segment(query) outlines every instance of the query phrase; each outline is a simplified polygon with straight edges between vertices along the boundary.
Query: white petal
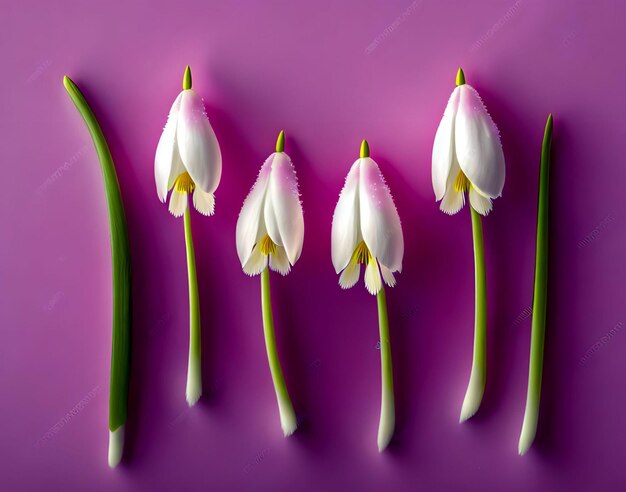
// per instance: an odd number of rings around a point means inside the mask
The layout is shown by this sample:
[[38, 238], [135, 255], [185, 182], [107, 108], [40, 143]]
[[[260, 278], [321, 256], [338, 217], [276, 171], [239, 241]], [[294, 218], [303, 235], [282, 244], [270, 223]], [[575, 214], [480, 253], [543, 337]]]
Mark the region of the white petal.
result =
[[449, 215], [454, 215], [462, 209], [465, 203], [465, 193], [454, 190], [454, 184], [458, 175], [461, 171], [455, 157], [454, 158], [446, 186], [446, 191], [440, 206], [440, 210]]
[[492, 204], [491, 199], [482, 195], [472, 187], [470, 187], [469, 194], [469, 201], [472, 208], [481, 215], [486, 216], [492, 209]]
[[350, 261], [347, 266], [342, 272], [339, 279], [339, 284], [343, 289], [347, 289], [353, 287], [358, 281], [360, 275], [360, 271], [361, 267], [360, 263], [356, 261]]
[[362, 158], [360, 168], [359, 203], [360, 213], [361, 234], [372, 255], [377, 258], [392, 271], [401, 271], [403, 254], [404, 248], [403, 235], [399, 217], [389, 189], [376, 163], [370, 158]]
[[392, 272], [386, 267], [382, 264], [380, 264], [380, 270], [382, 274], [382, 277], [385, 283], [386, 284], [390, 287], [394, 287], [395, 286], [397, 281], [396, 280]]
[[247, 261], [243, 266], [243, 271], [247, 274], [251, 276], [258, 275], [267, 267], [268, 263], [268, 257], [260, 251], [259, 245], [258, 244], [253, 248], [252, 252]]
[[470, 86], [466, 84], [461, 87], [459, 106], [455, 124], [455, 134], [456, 154], [459, 165], [471, 183], [487, 197], [495, 198], [501, 195], [505, 179], [505, 161], [497, 127], [491, 118], [477, 92]]
[[251, 254], [255, 243], [260, 239], [259, 235], [260, 229], [264, 230], [262, 218], [262, 214], [264, 206], [264, 202], [268, 185], [273, 155], [265, 161], [260, 170], [257, 178], [243, 204], [236, 226], [236, 242], [238, 255], [242, 266], [246, 264]]
[[170, 213], [176, 217], [181, 217], [184, 213], [188, 205], [187, 193], [182, 193], [174, 190], [170, 197], [169, 205], [169, 209]]
[[331, 251], [332, 261], [337, 274], [343, 270], [349, 263], [357, 243], [360, 239], [359, 210], [359, 189], [360, 159], [357, 159], [352, 166], [347, 176], [333, 215], [331, 239], [332, 246]]
[[182, 162], [197, 186], [206, 193], [213, 193], [219, 184], [222, 169], [221, 154], [217, 139], [210, 124], [201, 98], [192, 90], [185, 90], [182, 94], [177, 130], [177, 142]]
[[198, 188], [195, 188], [193, 195], [193, 203], [196, 210], [202, 214], [206, 216], [210, 216], [214, 214], [215, 204], [215, 198], [213, 194], [204, 192]]
[[449, 215], [453, 215], [459, 212], [463, 207], [465, 203], [465, 196], [464, 192], [458, 192], [451, 187], [446, 193], [440, 205], [440, 210]]
[[155, 157], [155, 179], [158, 197], [164, 203], [167, 196], [167, 192], [171, 186], [175, 178], [179, 175], [182, 164], [180, 158], [176, 141], [177, 122], [182, 96], [182, 91], [175, 100], [170, 110], [167, 122], [164, 129], [157, 146]]
[[285, 249], [283, 247], [277, 246], [275, 253], [270, 255], [269, 260], [269, 265], [272, 270], [283, 275], [287, 275], [291, 268]]
[[293, 266], [298, 259], [302, 251], [304, 232], [303, 212], [299, 196], [297, 177], [292, 163], [288, 155], [282, 151], [274, 154], [271, 166], [270, 181], [265, 203], [264, 217], [268, 235], [278, 245], [284, 247], [289, 261]]
[[377, 261], [374, 259], [368, 262], [366, 269], [364, 278], [366, 287], [370, 294], [375, 295], [378, 293], [382, 286], [382, 282], [379, 270]]
[[455, 121], [459, 100], [460, 91], [458, 86], [453, 92], [449, 100], [436, 133], [432, 153], [432, 181], [433, 187], [437, 201], [441, 200], [446, 190], [446, 185], [454, 157], [455, 147], [454, 128], [455, 130]]

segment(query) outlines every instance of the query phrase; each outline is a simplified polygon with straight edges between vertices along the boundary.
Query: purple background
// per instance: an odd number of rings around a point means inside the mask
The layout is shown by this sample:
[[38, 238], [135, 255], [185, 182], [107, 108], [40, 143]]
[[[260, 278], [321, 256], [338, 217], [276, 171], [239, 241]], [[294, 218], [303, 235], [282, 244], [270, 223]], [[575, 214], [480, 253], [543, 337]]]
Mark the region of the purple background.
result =
[[[626, 487], [625, 303], [624, 204], [626, 6], [624, 2], [488, 1], [475, 5], [452, 1], [290, 2], [104, 2], [99, 6], [78, 2], [3, 1], [0, 7], [0, 47], [4, 73], [0, 81], [0, 129], [5, 177], [2, 202], [0, 392], [0, 489], [120, 490], [269, 488], [288, 489], [616, 489]], [[507, 166], [505, 191], [484, 223], [489, 289], [489, 368], [485, 400], [478, 415], [464, 426], [457, 423], [470, 368], [473, 321], [473, 262], [469, 211], [450, 217], [439, 212], [431, 188], [430, 157], [435, 131], [452, 88], [458, 65], [483, 98], [501, 132]], [[390, 451], [380, 456], [375, 447], [380, 395], [376, 303], [361, 285], [341, 292], [330, 259], [330, 223], [338, 193], [365, 137], [392, 190], [403, 224], [406, 247], [403, 272], [388, 296], [397, 402], [397, 433]], [[183, 225], [157, 200], [152, 169], [155, 149], [186, 64], [192, 65], [195, 89], [202, 95], [222, 149], [224, 169], [214, 217], [193, 216], [202, 309], [205, 394], [197, 407], [188, 410], [184, 396], [188, 334], [187, 291]], [[259, 279], [243, 275], [235, 251], [235, 223], [245, 196], [282, 128], [300, 179], [306, 229], [303, 255], [287, 278], [272, 277], [278, 344], [292, 398], [303, 423], [294, 438], [282, 438], [262, 334]], [[104, 127], [117, 167], [130, 227], [134, 283], [133, 366], [125, 463], [115, 471], [107, 469], [107, 411], [111, 316], [110, 256], [106, 208], [100, 168], [88, 133], [62, 86], [62, 75], [70, 74], [85, 93]], [[537, 443], [523, 459], [516, 454], [527, 383], [539, 151], [547, 112], [555, 115], [554, 156], [551, 180], [551, 261], [544, 389]]]

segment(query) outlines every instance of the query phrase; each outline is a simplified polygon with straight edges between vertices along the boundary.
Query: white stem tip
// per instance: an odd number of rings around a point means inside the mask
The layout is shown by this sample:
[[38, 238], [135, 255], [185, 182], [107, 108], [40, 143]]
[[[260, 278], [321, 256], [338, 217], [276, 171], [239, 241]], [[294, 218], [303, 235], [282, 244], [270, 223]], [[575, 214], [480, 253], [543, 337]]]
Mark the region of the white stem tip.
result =
[[538, 408], [536, 409], [527, 409], [525, 415], [518, 447], [518, 451], [520, 456], [524, 455], [530, 448], [535, 440], [537, 427]]
[[192, 361], [189, 362], [188, 372], [186, 388], [186, 399], [189, 407], [194, 406], [202, 395], [202, 381], [200, 369], [198, 364], [196, 364]]
[[478, 376], [472, 371], [470, 379], [463, 403], [460, 416], [459, 422], [462, 423], [474, 416], [478, 410], [480, 406], [484, 392], [484, 383], [481, 377]]
[[283, 431], [285, 438], [293, 434], [297, 428], [297, 419], [292, 405], [290, 401], [284, 402], [279, 399], [279, 408], [281, 427]]
[[122, 457], [124, 445], [125, 431], [125, 425], [122, 425], [114, 431], [110, 431], [109, 438], [108, 463], [110, 468], [115, 468], [120, 462]]
[[377, 441], [378, 449], [379, 452], [383, 452], [388, 446], [391, 440], [394, 433], [395, 423], [395, 416], [392, 410], [388, 415], [384, 417], [381, 414], [381, 419], [379, 425]]
[[188, 381], [186, 389], [186, 400], [189, 406], [190, 407], [194, 406], [198, 401], [202, 394], [201, 384], [196, 384], [193, 382]]

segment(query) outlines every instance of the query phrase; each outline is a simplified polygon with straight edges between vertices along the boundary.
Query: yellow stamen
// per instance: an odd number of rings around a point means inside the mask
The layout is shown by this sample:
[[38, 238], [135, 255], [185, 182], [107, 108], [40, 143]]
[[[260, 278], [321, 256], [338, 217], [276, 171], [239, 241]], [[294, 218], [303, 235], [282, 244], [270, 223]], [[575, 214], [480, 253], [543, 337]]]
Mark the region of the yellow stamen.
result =
[[469, 184], [470, 184], [468, 179], [462, 171], [459, 171], [454, 183], [454, 190], [458, 192], [464, 192], [468, 190], [469, 188]]
[[272, 241], [269, 235], [265, 235], [259, 242], [259, 248], [261, 252], [265, 255], [275, 254], [277, 249], [277, 245]]
[[367, 264], [372, 261], [373, 257], [367, 246], [364, 241], [361, 241], [356, 247], [354, 251], [352, 256], [351, 263]]
[[195, 188], [195, 184], [188, 172], [184, 172], [177, 177], [174, 184], [174, 188], [177, 192], [184, 193], [191, 193]]

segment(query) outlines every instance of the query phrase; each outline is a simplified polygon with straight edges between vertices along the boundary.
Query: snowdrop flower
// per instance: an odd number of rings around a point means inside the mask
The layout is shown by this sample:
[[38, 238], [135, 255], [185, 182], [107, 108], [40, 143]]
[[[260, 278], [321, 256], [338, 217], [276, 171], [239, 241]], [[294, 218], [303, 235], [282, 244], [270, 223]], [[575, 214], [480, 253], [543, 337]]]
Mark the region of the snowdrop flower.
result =
[[269, 269], [284, 275], [288, 274], [291, 268], [299, 258], [303, 247], [304, 229], [303, 213], [299, 195], [297, 178], [294, 167], [289, 157], [284, 151], [285, 132], [281, 131], [276, 142], [276, 152], [270, 155], [263, 164], [256, 181], [244, 202], [236, 227], [236, 242], [238, 255], [244, 272], [251, 276], [261, 274], [261, 290], [263, 322], [267, 354], [278, 404], [281, 427], [285, 436], [291, 435], [297, 429], [297, 419], [288, 393], [278, 355], [276, 345], [270, 294]]
[[209, 216], [214, 213], [215, 200], [213, 195], [220, 181], [222, 168], [221, 153], [217, 139], [209, 122], [201, 97], [191, 89], [191, 70], [187, 67], [184, 78], [183, 90], [176, 98], [171, 108], [168, 119], [158, 144], [155, 159], [155, 178], [158, 197], [162, 202], [166, 202], [168, 191], [172, 190], [169, 205], [170, 212], [177, 217], [183, 216], [188, 207], [188, 195], [192, 193], [194, 206], [199, 213]]
[[441, 200], [440, 210], [451, 215], [457, 213], [464, 205], [466, 191], [469, 196], [473, 234], [475, 267], [475, 327], [473, 360], [469, 383], [463, 403], [460, 418], [461, 423], [472, 417], [477, 411], [482, 400], [486, 378], [486, 278], [481, 215], [486, 215], [492, 210], [492, 199], [501, 196], [505, 178], [504, 157], [498, 131], [476, 91], [466, 83], [463, 71], [459, 68], [454, 89], [435, 137], [432, 156], [432, 179], [436, 200]]
[[369, 145], [364, 139], [361, 149], [361, 157], [354, 162], [347, 176], [334, 213], [332, 225], [332, 261], [337, 273], [341, 272], [339, 283], [343, 289], [352, 288], [359, 280], [361, 265], [365, 265], [364, 281], [368, 292], [375, 296], [382, 288], [383, 282], [392, 288], [396, 282], [393, 273], [401, 271], [404, 246], [400, 220], [390, 192], [376, 162], [369, 157]]
[[435, 137], [432, 155], [432, 182], [437, 201], [441, 201], [440, 210], [451, 215], [457, 213], [465, 205], [465, 193], [468, 193], [471, 207], [482, 216], [487, 215], [492, 209], [492, 200], [501, 195], [505, 179], [505, 161], [497, 127], [492, 120], [476, 90], [465, 82], [463, 71], [459, 69], [457, 76], [457, 86], [452, 93]]
[[341, 287], [346, 289], [355, 285], [359, 279], [361, 264], [366, 265], [364, 278], [367, 290], [372, 294], [377, 296], [381, 360], [381, 409], [377, 440], [379, 452], [383, 451], [388, 445], [392, 438], [395, 426], [395, 411], [391, 354], [386, 298], [383, 282], [392, 288], [396, 282], [393, 273], [401, 271], [404, 246], [400, 220], [389, 189], [375, 161], [371, 159], [368, 142], [364, 139], [361, 145], [360, 158], [355, 161], [348, 174], [334, 213], [332, 225], [332, 260], [336, 273], [342, 272], [339, 281]]
[[169, 189], [173, 189], [170, 199], [169, 210], [176, 217], [184, 216], [184, 224], [189, 286], [190, 338], [186, 392], [186, 399], [190, 407], [197, 402], [202, 393], [201, 370], [201, 349], [200, 316], [195, 255], [191, 227], [191, 219], [188, 204], [188, 195], [192, 194], [194, 207], [203, 215], [212, 215], [214, 211], [214, 193], [219, 183], [221, 175], [221, 155], [218, 143], [207, 117], [202, 100], [191, 88], [192, 82], [190, 69], [188, 65], [183, 78], [183, 90], [175, 100], [156, 150], [155, 161], [155, 178], [158, 198], [164, 203]]
[[284, 151], [284, 132], [280, 131], [275, 152], [267, 158], [261, 168], [256, 181], [244, 202], [237, 224], [236, 233], [237, 250], [244, 272], [251, 276], [260, 274], [269, 264], [270, 269], [283, 275], [287, 274], [300, 256], [303, 247], [304, 229], [303, 213], [298, 190], [297, 178], [294, 167], [289, 157]]

